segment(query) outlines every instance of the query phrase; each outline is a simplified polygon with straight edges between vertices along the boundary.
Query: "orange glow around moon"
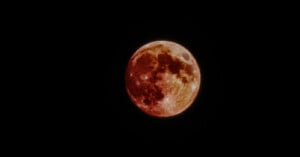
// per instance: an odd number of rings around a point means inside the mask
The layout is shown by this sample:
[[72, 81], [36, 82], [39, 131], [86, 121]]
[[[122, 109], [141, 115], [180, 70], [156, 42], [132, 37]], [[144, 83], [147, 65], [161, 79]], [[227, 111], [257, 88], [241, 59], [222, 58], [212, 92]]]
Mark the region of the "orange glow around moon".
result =
[[199, 67], [193, 55], [184, 47], [174, 42], [168, 41], [155, 41], [146, 44], [139, 48], [132, 56], [129, 61], [126, 71], [126, 75], [125, 77], [127, 93], [134, 104], [140, 109], [147, 114], [156, 117], [169, 117], [177, 115], [186, 110], [194, 101], [198, 93], [200, 86], [200, 82], [201, 76]]

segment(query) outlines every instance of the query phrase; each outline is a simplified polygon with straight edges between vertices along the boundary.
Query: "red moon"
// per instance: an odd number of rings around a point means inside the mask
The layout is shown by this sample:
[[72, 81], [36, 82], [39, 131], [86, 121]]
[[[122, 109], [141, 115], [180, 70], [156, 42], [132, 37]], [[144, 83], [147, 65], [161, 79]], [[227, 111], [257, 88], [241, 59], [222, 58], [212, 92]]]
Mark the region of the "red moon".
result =
[[134, 52], [129, 61], [127, 67], [125, 77], [126, 90], [132, 102], [145, 113], [151, 116], [158, 117], [169, 117], [177, 115], [186, 110], [194, 101], [199, 91], [201, 78], [200, 69], [196, 60], [191, 53], [184, 47], [174, 42], [168, 41], [153, 41], [142, 46]]

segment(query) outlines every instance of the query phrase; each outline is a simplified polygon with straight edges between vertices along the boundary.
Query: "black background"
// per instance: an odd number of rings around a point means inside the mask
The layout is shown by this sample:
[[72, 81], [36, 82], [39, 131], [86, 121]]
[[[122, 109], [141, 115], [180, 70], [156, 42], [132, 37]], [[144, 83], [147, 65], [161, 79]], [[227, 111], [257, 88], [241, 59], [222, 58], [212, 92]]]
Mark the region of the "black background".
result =
[[[147, 143], [161, 143], [159, 142], [179, 143], [190, 140], [206, 138], [206, 133], [207, 129], [215, 129], [219, 127], [219, 118], [217, 112], [218, 106], [224, 105], [224, 90], [221, 52], [217, 52], [218, 32], [212, 29], [208, 29], [202, 26], [201, 20], [194, 18], [180, 18], [178, 19], [146, 19], [123, 22], [105, 23], [109, 25], [104, 26], [99, 23], [89, 22], [75, 26], [69, 23], [64, 27], [57, 30], [59, 34], [53, 40], [53, 44], [55, 48], [50, 50], [57, 52], [49, 52], [53, 61], [49, 60], [49, 70], [53, 70], [51, 79], [47, 78], [52, 86], [54, 100], [49, 107], [54, 105], [53, 110], [55, 114], [60, 114], [54, 119], [63, 129], [87, 133], [91, 131], [99, 136], [100, 132], [105, 132], [105, 136], [120, 142], [131, 141], [136, 141]], [[177, 42], [183, 45], [190, 50], [198, 62], [200, 67], [202, 80], [199, 95], [192, 106], [185, 112], [175, 117], [165, 119], [161, 119], [150, 117], [141, 112], [130, 100], [126, 92], [124, 79], [126, 67], [129, 59], [136, 49], [146, 43], [155, 40], [168, 40]]]
[[[73, 144], [86, 143], [96, 147], [104, 144], [112, 147], [128, 145], [142, 145], [149, 146], [161, 144], [166, 145], [179, 145], [189, 143], [209, 141], [218, 137], [217, 130], [224, 126], [224, 113], [220, 113], [220, 107], [225, 108], [224, 95], [224, 65], [227, 55], [220, 50], [222, 30], [218, 29], [215, 24], [204, 22], [203, 18], [196, 16], [184, 16], [173, 18], [167, 16], [147, 18], [130, 18], [125, 16], [120, 18], [104, 18], [89, 14], [71, 14], [65, 13], [58, 16], [48, 15], [42, 15], [36, 25], [30, 25], [30, 30], [34, 30], [34, 35], [29, 33], [33, 39], [35, 53], [32, 64], [33, 70], [31, 71], [36, 77], [30, 80], [36, 85], [34, 91], [37, 98], [34, 103], [39, 105], [32, 108], [34, 121], [28, 123], [39, 129], [34, 132], [41, 135], [41, 141], [49, 140], [58, 144]], [[180, 115], [171, 118], [161, 119], [147, 116], [136, 107], [130, 100], [126, 92], [124, 76], [127, 64], [132, 54], [141, 46], [146, 43], [155, 40], [168, 40], [177, 42], [190, 50], [198, 62], [201, 73], [201, 84], [199, 94], [192, 106]], [[36, 18], [32, 19], [36, 24]]]
[[[261, 8], [262, 14], [251, 7], [245, 10], [243, 6], [232, 9], [225, 7], [214, 7], [205, 9], [206, 6], [196, 5], [192, 7], [181, 5], [176, 8], [160, 6], [153, 2], [155, 10], [139, 7], [128, 8], [124, 6], [122, 11], [117, 8], [98, 5], [78, 6], [54, 4], [54, 8], [49, 4], [31, 9], [21, 6], [22, 10], [18, 12], [7, 12], [6, 15], [15, 14], [7, 24], [10, 28], [6, 30], [10, 36], [5, 41], [13, 41], [9, 48], [12, 61], [6, 66], [11, 68], [13, 85], [10, 90], [15, 94], [10, 100], [13, 114], [6, 118], [14, 120], [11, 124], [16, 137], [25, 138], [21, 146], [26, 146], [30, 142], [43, 147], [46, 142], [52, 148], [62, 148], [85, 145], [89, 148], [103, 149], [103, 145], [112, 148], [120, 148], [128, 146], [140, 146], [152, 149], [156, 146], [198, 144], [206, 145], [210, 142], [220, 144], [225, 147], [232, 141], [238, 147], [250, 141], [263, 145], [262, 139], [267, 141], [266, 137], [271, 131], [263, 131], [271, 124], [278, 126], [278, 122], [285, 123], [282, 119], [282, 111], [272, 112], [277, 106], [281, 109], [287, 102], [276, 102], [286, 90], [280, 92], [274, 84], [278, 84], [277, 76], [286, 78], [284, 66], [288, 60], [282, 61], [283, 53], [276, 53], [280, 47], [286, 47], [281, 43], [278, 25], [277, 17], [286, 17]], [[166, 119], [158, 119], [147, 116], [138, 110], [129, 99], [126, 92], [124, 78], [127, 62], [135, 50], [142, 45], [152, 40], [170, 40], [180, 43], [192, 52], [199, 64], [202, 76], [202, 82], [200, 92], [194, 104], [185, 112], [178, 116]], [[280, 86], [286, 86], [284, 81]]]

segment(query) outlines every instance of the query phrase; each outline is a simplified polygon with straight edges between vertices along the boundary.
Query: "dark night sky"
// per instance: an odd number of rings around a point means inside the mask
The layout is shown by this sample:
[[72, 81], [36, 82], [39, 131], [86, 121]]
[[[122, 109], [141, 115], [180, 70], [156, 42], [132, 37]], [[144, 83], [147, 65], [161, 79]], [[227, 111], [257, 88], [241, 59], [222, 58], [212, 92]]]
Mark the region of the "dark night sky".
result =
[[[110, 7], [101, 8], [102, 4], [83, 7], [80, 2], [79, 7], [71, 6], [76, 4], [61, 5], [37, 7], [31, 9], [21, 6], [25, 11], [18, 12], [8, 25], [12, 30], [7, 41], [15, 41], [11, 47], [13, 62], [7, 65], [17, 68], [11, 72], [17, 75], [13, 80], [17, 87], [12, 89], [22, 96], [11, 99], [21, 101], [20, 107], [11, 105], [19, 116], [15, 116], [15, 122], [10, 124], [16, 126], [16, 135], [27, 138], [23, 144], [27, 145], [27, 141], [32, 141], [41, 147], [43, 143], [62, 148], [84, 145], [89, 148], [99, 150], [105, 145], [111, 148], [118, 148], [129, 146], [145, 146], [151, 148], [158, 145], [184, 145], [188, 143], [206, 145], [208, 141], [218, 143], [224, 139], [220, 147], [227, 146], [227, 142], [233, 140], [247, 143], [253, 139], [258, 141], [268, 133], [261, 134], [261, 128], [267, 128], [270, 123], [278, 124], [278, 120], [273, 120], [273, 116], [267, 115], [275, 105], [269, 101], [278, 101], [274, 93], [285, 93], [277, 89], [277, 84], [282, 80], [276, 80], [276, 76], [286, 77], [282, 72], [286, 70], [281, 66], [285, 64], [281, 60], [282, 52], [276, 58], [275, 51], [280, 45], [276, 40], [281, 37], [276, 34], [277, 16], [273, 16], [275, 23], [268, 24], [272, 11], [263, 17], [260, 13], [253, 17], [255, 10], [251, 7], [243, 12], [244, 8], [234, 9], [223, 7], [206, 10], [204, 5], [185, 6], [180, 4], [178, 8], [164, 7], [154, 2], [154, 8], [135, 7], [131, 9], [119, 4], [114, 4]], [[175, 117], [164, 119], [150, 117], [141, 112], [130, 100], [126, 93], [124, 76], [127, 63], [135, 50], [144, 44], [154, 40], [168, 40], [178, 42], [191, 51], [199, 64], [201, 72], [201, 86], [199, 94], [196, 100], [188, 110]], [[282, 82], [280, 86], [285, 86], [286, 82]], [[283, 112], [271, 112], [279, 115]], [[119, 10], [116, 6], [125, 10]], [[286, 104], [282, 103], [280, 107]]]
[[[45, 117], [43, 124], [54, 134], [52, 138], [59, 137], [72, 141], [89, 139], [93, 141], [101, 141], [107, 143], [117, 143], [124, 146], [129, 142], [145, 144], [166, 143], [182, 143], [208, 139], [211, 135], [210, 130], [215, 130], [220, 127], [220, 117], [217, 111], [219, 107], [224, 105], [224, 73], [222, 65], [224, 54], [218, 50], [219, 34], [215, 27], [204, 27], [201, 18], [191, 17], [176, 18], [120, 20], [108, 20], [102, 19], [98, 21], [91, 18], [70, 19], [66, 20], [62, 18], [60, 22], [56, 19], [54, 23], [46, 23], [48, 30], [49, 42], [40, 44], [47, 49], [40, 64], [46, 65], [42, 71], [48, 71], [44, 75], [48, 83], [46, 85], [50, 92], [40, 99], [47, 100], [47, 104], [42, 109], [41, 116]], [[196, 100], [188, 110], [176, 117], [161, 119], [150, 117], [141, 112], [130, 100], [126, 93], [124, 76], [127, 63], [134, 51], [142, 45], [153, 40], [168, 40], [180, 43], [192, 52], [199, 64], [202, 76], [200, 92]]]

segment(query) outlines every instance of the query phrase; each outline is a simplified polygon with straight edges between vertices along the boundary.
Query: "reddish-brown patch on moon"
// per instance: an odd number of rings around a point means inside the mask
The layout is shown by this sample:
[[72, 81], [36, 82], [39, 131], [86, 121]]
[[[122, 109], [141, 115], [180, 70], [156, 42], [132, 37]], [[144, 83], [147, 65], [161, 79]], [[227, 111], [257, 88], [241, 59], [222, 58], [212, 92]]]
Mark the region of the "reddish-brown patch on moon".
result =
[[189, 54], [185, 53], [182, 54], [182, 55], [185, 60], [189, 60]]
[[[173, 116], [182, 112], [193, 102], [198, 92], [200, 84], [200, 70], [196, 62], [185, 48], [175, 43], [167, 41], [156, 41], [143, 46], [134, 53], [129, 62], [128, 65], [125, 78], [127, 91], [131, 99], [141, 110], [150, 115], [160, 117], [166, 117]], [[186, 61], [183, 61], [179, 54], [181, 54]]]

